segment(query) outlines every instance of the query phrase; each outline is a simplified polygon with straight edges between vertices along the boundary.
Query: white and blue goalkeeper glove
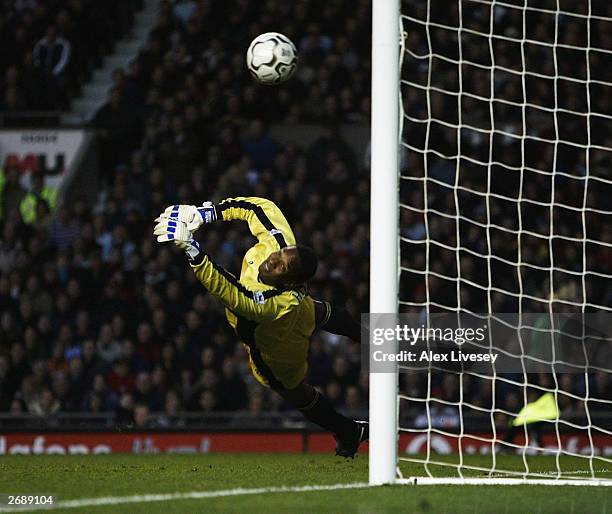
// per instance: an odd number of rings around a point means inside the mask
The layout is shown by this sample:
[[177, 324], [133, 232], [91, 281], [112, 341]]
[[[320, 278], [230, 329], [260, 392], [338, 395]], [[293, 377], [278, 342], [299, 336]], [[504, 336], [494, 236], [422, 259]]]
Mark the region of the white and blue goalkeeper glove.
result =
[[193, 233], [188, 227], [186, 223], [172, 219], [160, 217], [155, 221], [158, 221], [154, 228], [154, 233], [157, 237], [157, 241], [162, 243], [171, 241], [186, 253], [191, 260], [195, 260], [201, 252], [201, 248], [199, 244], [193, 237]]
[[214, 205], [210, 202], [205, 202], [199, 207], [192, 205], [174, 205], [165, 209], [155, 221], [158, 222], [162, 221], [163, 219], [179, 221], [185, 223], [188, 229], [192, 232], [196, 231], [205, 223], [211, 223], [217, 219]]

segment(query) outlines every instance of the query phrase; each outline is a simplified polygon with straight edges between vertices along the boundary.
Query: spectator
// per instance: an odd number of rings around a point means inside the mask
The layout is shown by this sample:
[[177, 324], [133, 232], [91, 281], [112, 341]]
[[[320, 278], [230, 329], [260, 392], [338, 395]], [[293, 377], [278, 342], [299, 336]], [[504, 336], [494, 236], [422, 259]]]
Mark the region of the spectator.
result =
[[134, 407], [133, 412], [134, 423], [133, 427], [135, 430], [152, 428], [155, 424], [154, 420], [151, 415], [148, 405], [143, 403], [136, 403]]
[[336, 407], [341, 407], [343, 398], [342, 397], [342, 389], [340, 385], [337, 381], [331, 381], [327, 382], [325, 389], [325, 393], [328, 398], [332, 404]]
[[250, 159], [255, 168], [260, 171], [271, 168], [273, 166], [276, 153], [276, 145], [265, 131], [261, 121], [257, 120], [250, 123], [248, 135], [245, 139], [242, 146], [245, 153]]
[[7, 218], [9, 214], [19, 210], [19, 206], [26, 195], [26, 191], [20, 183], [20, 173], [18, 167], [14, 164], [8, 163], [5, 170], [0, 169], [0, 220]]
[[324, 346], [322, 339], [317, 334], [311, 339], [309, 361], [309, 382], [315, 386], [322, 386], [326, 384], [332, 375], [332, 367], [329, 355]]
[[128, 393], [122, 393], [120, 397], [118, 404], [115, 410], [115, 421], [117, 426], [121, 428], [132, 428], [134, 421], [134, 401], [132, 395]]
[[133, 391], [135, 384], [135, 380], [134, 376], [130, 374], [130, 371], [128, 361], [122, 359], [116, 361], [112, 368], [112, 369], [107, 378], [110, 388], [115, 394], [122, 395], [129, 393], [131, 398], [133, 399], [132, 391]]
[[31, 372], [31, 367], [30, 363], [26, 361], [26, 356], [23, 345], [20, 343], [13, 343], [11, 347], [10, 358], [10, 366], [6, 372], [4, 382], [8, 396], [13, 397], [16, 391], [20, 388], [23, 381]]
[[93, 413], [103, 413], [105, 410], [104, 405], [104, 401], [101, 395], [100, 395], [92, 391], [87, 398], [87, 403], [81, 408], [85, 411]]
[[203, 412], [214, 412], [217, 408], [217, 399], [213, 391], [208, 390], [204, 390], [199, 393], [198, 398], [196, 409]]
[[249, 394], [248, 403], [248, 415], [252, 417], [256, 417], [262, 414], [266, 409], [266, 405], [264, 393], [260, 389], [253, 391]]
[[57, 35], [57, 30], [55, 26], [51, 25], [46, 29], [46, 35], [38, 41], [33, 50], [33, 60], [35, 67], [40, 70], [46, 91], [45, 97], [48, 99], [48, 103], [45, 107], [51, 109], [58, 103], [63, 106], [66, 106], [67, 69], [69, 64], [71, 52], [71, 46], [69, 41]]
[[113, 338], [113, 331], [110, 324], [104, 323], [100, 328], [96, 345], [96, 350], [101, 359], [102, 359], [108, 363], [114, 362], [119, 356], [121, 351], [121, 347], [118, 341]]
[[46, 185], [44, 175], [42, 172], [31, 173], [31, 186], [30, 190], [21, 201], [19, 206], [21, 215], [24, 223], [31, 224], [36, 221], [37, 209], [37, 204], [44, 200], [52, 212], [55, 208], [57, 203], [57, 189], [53, 187]]
[[[355, 170], [355, 162], [352, 150], [345, 141], [341, 138], [338, 126], [328, 124], [324, 126], [323, 133], [312, 145], [309, 150], [307, 156], [307, 168], [310, 182], [319, 183], [325, 181], [326, 174], [331, 164], [338, 162], [342, 162], [351, 170]], [[330, 189], [322, 192], [331, 192]]]
[[105, 412], [114, 410], [118, 405], [118, 396], [109, 389], [103, 374], [98, 373], [93, 380], [90, 397], [94, 395], [98, 397], [101, 403], [100, 410]]
[[80, 357], [74, 357], [69, 362], [69, 367], [68, 376], [70, 391], [69, 390], [70, 403], [72, 407], [70, 410], [79, 411], [84, 402], [89, 385], [86, 378], [83, 373], [83, 364]]
[[13, 387], [9, 382], [9, 374], [10, 364], [8, 359], [6, 356], [0, 355], [0, 411], [7, 411], [12, 404], [14, 392]]
[[15, 398], [11, 403], [9, 410], [10, 415], [21, 415], [26, 413], [27, 411], [25, 403], [21, 399]]
[[223, 410], [237, 410], [244, 407], [246, 400], [246, 385], [244, 381], [238, 374], [235, 364], [231, 358], [226, 358], [223, 363], [221, 380], [219, 386], [219, 390], [223, 391], [223, 395], [225, 399], [223, 402]]
[[15, 6], [14, 4], [15, 10], [19, 13], [20, 13], [25, 10], [34, 11], [38, 5], [38, 0], [15, 0]]
[[182, 410], [182, 406], [179, 394], [174, 390], [170, 390], [166, 393], [163, 412], [157, 419], [160, 426], [173, 426], [173, 427], [185, 425], [185, 420], [180, 417]]
[[362, 404], [361, 392], [357, 386], [352, 385], [347, 388], [344, 401], [347, 410], [356, 412], [361, 408]]
[[197, 4], [192, 0], [178, 0], [174, 5], [173, 12], [176, 17], [184, 24], [185, 24], [191, 19], [197, 8]]
[[154, 411], [160, 411], [163, 407], [163, 397], [160, 391], [156, 390], [152, 384], [150, 375], [145, 372], [140, 372], [137, 376], [135, 386], [133, 393], [134, 399], [136, 403], [146, 405]]
[[53, 415], [59, 412], [61, 408], [60, 404], [50, 389], [46, 387], [41, 392], [37, 399], [30, 403], [29, 407], [29, 411], [34, 414], [45, 418]]
[[80, 225], [78, 220], [72, 217], [67, 207], [60, 207], [58, 210], [56, 215], [51, 222], [48, 228], [50, 242], [54, 244], [59, 250], [64, 250], [70, 247], [78, 236], [80, 231]]

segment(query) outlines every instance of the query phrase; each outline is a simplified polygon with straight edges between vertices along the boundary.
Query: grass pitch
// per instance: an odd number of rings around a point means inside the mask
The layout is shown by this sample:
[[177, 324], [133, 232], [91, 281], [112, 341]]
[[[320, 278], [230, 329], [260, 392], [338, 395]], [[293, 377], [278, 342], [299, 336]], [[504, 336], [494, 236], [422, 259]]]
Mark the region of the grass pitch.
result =
[[[220, 491], [270, 487], [345, 484], [367, 482], [367, 459], [363, 455], [349, 461], [326, 455], [265, 454], [149, 455], [115, 455], [64, 456], [8, 456], [0, 458], [0, 494], [51, 494], [61, 501], [108, 497], [113, 498], [155, 494], [219, 491], [220, 496], [195, 499], [176, 498], [165, 501], [106, 504], [98, 506], [87, 505], [51, 511], [66, 513], [233, 513], [237, 512], [258, 513], [389, 513], [408, 512], [422, 514], [541, 513], [567, 513], [612, 514], [612, 487], [477, 486], [388, 486], [373, 488], [245, 494], [231, 496]], [[531, 459], [531, 465], [542, 472], [551, 471], [555, 468], [554, 458], [541, 457]], [[498, 457], [498, 465], [507, 469], [522, 469], [522, 459], [516, 456]], [[422, 465], [402, 463], [401, 468], [405, 476], [423, 474]], [[471, 464], [489, 466], [487, 457], [470, 457]]]

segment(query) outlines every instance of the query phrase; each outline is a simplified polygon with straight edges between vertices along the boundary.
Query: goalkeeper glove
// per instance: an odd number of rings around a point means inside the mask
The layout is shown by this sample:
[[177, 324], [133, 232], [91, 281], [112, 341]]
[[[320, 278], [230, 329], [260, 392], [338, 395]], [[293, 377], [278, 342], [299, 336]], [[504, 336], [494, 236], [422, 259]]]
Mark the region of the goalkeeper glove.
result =
[[167, 208], [161, 214], [155, 221], [159, 222], [165, 219], [179, 221], [185, 223], [189, 231], [194, 232], [198, 230], [203, 223], [211, 223], [217, 219], [214, 205], [210, 202], [204, 202], [201, 207], [190, 205], [174, 205]]
[[158, 222], [154, 228], [154, 233], [157, 237], [158, 242], [165, 242], [172, 241], [187, 254], [190, 260], [195, 260], [201, 252], [201, 248], [198, 242], [193, 239], [193, 234], [188, 228], [186, 223], [170, 219], [160, 217]]

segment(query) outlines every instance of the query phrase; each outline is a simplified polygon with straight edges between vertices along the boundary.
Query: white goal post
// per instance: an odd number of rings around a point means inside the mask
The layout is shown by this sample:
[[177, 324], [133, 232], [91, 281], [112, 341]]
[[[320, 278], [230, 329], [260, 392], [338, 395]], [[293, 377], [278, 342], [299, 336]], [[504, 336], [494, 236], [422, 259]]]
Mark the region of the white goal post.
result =
[[[612, 320], [612, 207], [612, 3], [596, 0], [372, 0], [372, 56], [370, 313], [420, 313], [426, 320], [432, 312], [496, 316], [500, 313], [516, 314], [517, 354], [503, 347], [489, 347], [519, 360], [520, 370], [493, 369], [488, 373], [430, 367], [428, 372], [370, 373], [370, 413], [369, 484], [466, 484], [612, 485], [612, 359], [592, 362], [592, 344], [611, 344], [611, 331], [595, 337], [584, 320], [587, 315]], [[585, 355], [582, 369], [556, 351], [560, 340], [573, 340]], [[582, 319], [581, 334], [569, 333], [554, 323], [560, 311]], [[534, 343], [545, 341], [552, 349], [552, 356], [534, 355]], [[407, 454], [400, 441], [420, 440], [419, 453]], [[419, 477], [403, 476], [402, 467], [413, 470], [420, 465]], [[536, 313], [543, 324], [533, 327], [526, 320]], [[441, 446], [456, 458], [437, 454]], [[549, 412], [538, 411], [538, 402]]]
[[[399, 0], [373, 0], [372, 35], [372, 99], [371, 132], [371, 191], [370, 246], [371, 250], [370, 297], [370, 313], [395, 313], [398, 309], [398, 290], [399, 276], [398, 243], [399, 198], [398, 194], [399, 98]], [[370, 484], [377, 485], [394, 482], [396, 478], [397, 448], [397, 375], [392, 373], [371, 373], [369, 399], [370, 410], [369, 477]]]

